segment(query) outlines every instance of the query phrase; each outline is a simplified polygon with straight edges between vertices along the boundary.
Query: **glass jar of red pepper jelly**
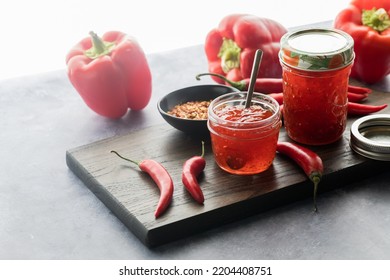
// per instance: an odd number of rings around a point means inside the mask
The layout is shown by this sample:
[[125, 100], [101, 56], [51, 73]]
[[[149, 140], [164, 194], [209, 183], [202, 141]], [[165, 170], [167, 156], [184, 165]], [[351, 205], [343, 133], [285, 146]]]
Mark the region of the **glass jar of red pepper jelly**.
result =
[[283, 70], [283, 95], [284, 99], [283, 114], [284, 124], [289, 137], [298, 142], [310, 145], [323, 145], [337, 141], [342, 135], [346, 127], [347, 115], [347, 91], [349, 76], [354, 58], [353, 46], [354, 42], [351, 36], [344, 32], [333, 29], [309, 29], [286, 33], [281, 39], [281, 48], [279, 56]]
[[210, 132], [212, 148], [216, 163], [224, 170], [233, 174], [247, 175], [260, 173], [268, 168], [273, 162], [276, 152], [276, 146], [281, 125], [281, 117], [279, 105], [275, 99], [264, 94], [254, 93], [249, 108], [245, 107], [247, 92], [238, 92], [223, 95], [213, 100], [209, 106], [208, 111], [208, 128]]

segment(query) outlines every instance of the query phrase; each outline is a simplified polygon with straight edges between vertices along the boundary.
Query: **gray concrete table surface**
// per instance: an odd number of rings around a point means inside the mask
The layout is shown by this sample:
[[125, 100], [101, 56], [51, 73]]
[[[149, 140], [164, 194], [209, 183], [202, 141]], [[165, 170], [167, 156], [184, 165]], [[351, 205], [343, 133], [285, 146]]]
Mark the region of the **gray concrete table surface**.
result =
[[[385, 173], [321, 194], [318, 199], [320, 213], [316, 214], [309, 210], [310, 200], [301, 201], [278, 208], [152, 249], [146, 248], [67, 167], [65, 160], [65, 150], [117, 135], [123, 135], [133, 131], [164, 122], [157, 110], [156, 103], [163, 95], [178, 88], [205, 83], [214, 83], [207, 77], [198, 82], [194, 75], [207, 71], [207, 63], [202, 45], [147, 56], [153, 74], [153, 97], [148, 106], [141, 112], [130, 112], [122, 119], [114, 121], [99, 116], [87, 108], [69, 81], [65, 69], [38, 75], [0, 81], [0, 132], [0, 259], [390, 259], [390, 173]], [[387, 79], [377, 86], [388, 91], [390, 83]]]

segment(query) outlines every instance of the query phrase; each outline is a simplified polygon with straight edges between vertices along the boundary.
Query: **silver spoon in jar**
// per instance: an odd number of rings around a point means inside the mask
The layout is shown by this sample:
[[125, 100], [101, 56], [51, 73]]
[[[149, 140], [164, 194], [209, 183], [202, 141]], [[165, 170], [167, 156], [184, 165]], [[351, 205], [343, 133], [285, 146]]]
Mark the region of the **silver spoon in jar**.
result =
[[258, 73], [259, 67], [260, 66], [263, 53], [261, 49], [258, 49], [255, 54], [255, 56], [252, 69], [247, 95], [245, 106], [245, 108], [249, 108], [251, 104], [251, 100], [253, 95], [254, 88], [256, 81]]

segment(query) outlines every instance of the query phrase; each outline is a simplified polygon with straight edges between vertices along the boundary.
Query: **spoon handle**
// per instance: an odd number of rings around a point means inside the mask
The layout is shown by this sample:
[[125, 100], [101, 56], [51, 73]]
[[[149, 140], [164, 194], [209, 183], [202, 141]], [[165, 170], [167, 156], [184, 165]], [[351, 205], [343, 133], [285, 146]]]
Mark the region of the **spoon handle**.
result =
[[255, 54], [254, 62], [253, 64], [250, 81], [248, 90], [247, 95], [245, 108], [249, 108], [250, 106], [253, 93], [255, 84], [257, 78], [258, 72], [262, 57], [263, 53], [261, 49], [258, 49]]

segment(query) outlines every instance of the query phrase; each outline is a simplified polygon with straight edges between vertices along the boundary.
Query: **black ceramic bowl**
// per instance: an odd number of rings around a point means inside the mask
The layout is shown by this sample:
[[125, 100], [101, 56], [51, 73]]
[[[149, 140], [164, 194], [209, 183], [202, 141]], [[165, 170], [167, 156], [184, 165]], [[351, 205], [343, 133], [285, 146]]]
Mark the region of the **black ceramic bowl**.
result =
[[178, 104], [182, 104], [191, 101], [208, 101], [224, 94], [238, 91], [237, 89], [224, 85], [214, 84], [212, 85], [200, 85], [183, 88], [172, 92], [163, 97], [157, 104], [158, 109], [163, 118], [172, 126], [177, 129], [189, 134], [202, 136], [203, 135], [208, 135], [207, 120], [198, 120], [186, 119], [173, 116], [167, 113]]

